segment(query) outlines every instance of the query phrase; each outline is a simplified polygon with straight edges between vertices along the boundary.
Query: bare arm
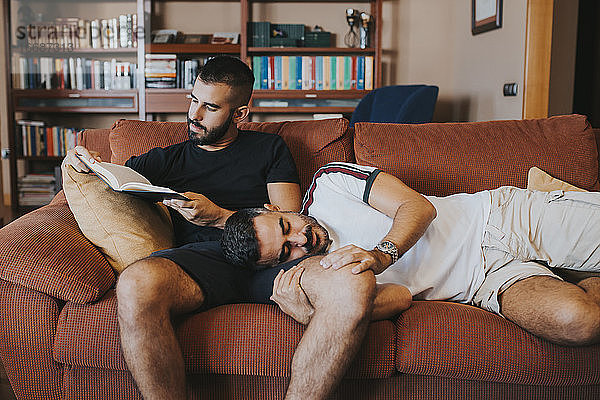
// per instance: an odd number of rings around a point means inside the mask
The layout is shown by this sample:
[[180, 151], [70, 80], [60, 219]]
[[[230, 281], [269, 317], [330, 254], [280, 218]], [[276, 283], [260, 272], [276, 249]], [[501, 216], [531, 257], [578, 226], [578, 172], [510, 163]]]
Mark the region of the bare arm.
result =
[[[412, 247], [422, 236], [436, 215], [436, 209], [426, 198], [415, 191], [393, 176], [382, 172], [375, 178], [369, 197], [369, 204], [374, 208], [393, 218], [392, 228], [382, 240], [388, 240], [394, 243], [397, 247], [400, 255]], [[391, 256], [376, 250], [365, 250], [353, 245], [348, 245], [334, 251], [323, 258], [321, 265], [326, 268], [332, 267], [337, 269], [354, 262], [359, 263], [352, 268], [353, 273], [359, 273], [369, 269], [373, 270], [377, 274], [383, 272], [392, 262]]]
[[[192, 200], [188, 201], [174, 199], [162, 201], [164, 204], [176, 210], [185, 218], [196, 225], [223, 228], [227, 219], [235, 212], [217, 205], [202, 194], [187, 192], [183, 194]], [[296, 211], [300, 209], [301, 199], [299, 185], [292, 183], [268, 183], [267, 186], [268, 195], [271, 203], [276, 205], [285, 211]]]
[[299, 211], [301, 207], [301, 203], [302, 199], [299, 185], [294, 183], [278, 182], [280, 183], [268, 183], [267, 188], [270, 204], [278, 206], [281, 211]]
[[[303, 289], [300, 284], [300, 278], [305, 269], [301, 265], [297, 265], [286, 271], [281, 270], [274, 281], [272, 296], [269, 298], [279, 306], [282, 311], [303, 325], [307, 325], [310, 321], [314, 313], [314, 309]], [[395, 284], [377, 284], [376, 289], [376, 295], [373, 304], [373, 311], [371, 317], [372, 321], [387, 319], [394, 317], [410, 307], [412, 302], [412, 296], [410, 292], [406, 287]]]

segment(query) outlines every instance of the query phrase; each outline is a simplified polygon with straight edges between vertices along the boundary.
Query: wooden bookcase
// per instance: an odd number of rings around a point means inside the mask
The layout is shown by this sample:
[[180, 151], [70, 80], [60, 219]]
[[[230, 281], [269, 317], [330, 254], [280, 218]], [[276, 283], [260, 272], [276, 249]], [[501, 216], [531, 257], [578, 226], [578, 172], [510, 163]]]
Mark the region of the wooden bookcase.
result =
[[[373, 57], [373, 88], [380, 87], [382, 82], [381, 69], [381, 32], [382, 0], [359, 0], [352, 3], [364, 3], [369, 5], [369, 10], [374, 20], [374, 29], [371, 33], [371, 47], [366, 49], [341, 47], [249, 47], [248, 23], [253, 21], [252, 10], [253, 3], [333, 3], [348, 4], [347, 0], [240, 0], [240, 45], [214, 45], [152, 44], [147, 46], [147, 52], [152, 53], [187, 54], [209, 55], [220, 54], [232, 54], [237, 55], [251, 65], [251, 56], [304, 55], [368, 55]], [[253, 103], [258, 99], [281, 100], [297, 100], [306, 99], [310, 101], [345, 99], [360, 99], [368, 92], [364, 90], [269, 90], [255, 89], [252, 99], [251, 108], [251, 113], [271, 113], [276, 114], [297, 113], [305, 114], [322, 113], [351, 113], [355, 107], [321, 106], [255, 107]], [[189, 104], [188, 91], [180, 89], [146, 89], [147, 113], [186, 112]], [[154, 3], [175, 1], [177, 0], [154, 0]], [[287, 21], [269, 21], [275, 23], [284, 23]], [[344, 32], [335, 32], [340, 35]], [[311, 20], [305, 23], [310, 24]]]
[[[90, 126], [74, 126], [66, 122], [75, 119], [83, 120], [103, 115], [114, 121], [119, 118], [145, 118], [144, 91], [139, 89], [144, 87], [143, 74], [133, 74], [132, 65], [143, 66], [145, 48], [143, 35], [139, 36], [135, 48], [133, 21], [137, 20], [137, 30], [144, 30], [143, 0], [11, 0], [2, 2], [5, 23], [5, 57], [8, 67], [5, 77], [8, 87], [9, 164], [10, 168], [11, 209], [13, 218], [46, 202], [34, 198], [20, 199], [21, 184], [26, 184], [22, 177], [46, 173], [46, 178], [54, 173], [62, 160], [67, 135], [57, 130], [40, 132], [23, 130], [24, 121], [44, 122], [46, 127], [74, 128], [68, 134], [69, 140], [74, 141], [74, 130]], [[130, 17], [131, 41], [122, 43], [115, 36], [112, 48], [92, 47], [91, 32], [95, 31], [101, 45], [102, 27], [96, 30], [82, 24], [87, 20], [117, 19], [122, 15]], [[108, 90], [92, 85], [93, 78], [84, 72], [84, 60], [96, 61], [103, 66], [114, 59], [123, 72], [128, 71], [127, 86], [123, 80], [122, 86]], [[80, 75], [75, 80], [82, 83], [76, 89], [67, 84], [75, 75], [58, 73], [60, 61], [73, 59], [73, 66], [81, 59]], [[49, 182], [40, 192], [49, 193]], [[48, 86], [40, 83], [47, 80], [52, 81]], [[30, 186], [39, 184], [28, 182]], [[82, 39], [87, 35], [90, 40]]]
[[[145, 88], [144, 65], [146, 54], [174, 54], [180, 57], [205, 57], [220, 54], [229, 54], [237, 56], [251, 65], [253, 56], [373, 56], [373, 88], [381, 87], [381, 40], [382, 0], [356, 0], [351, 3], [364, 3], [374, 20], [371, 36], [371, 47], [365, 49], [341, 47], [249, 47], [248, 22], [256, 22], [253, 16], [253, 4], [258, 3], [311, 3], [313, 7], [320, 3], [339, 3], [341, 12], [345, 10], [346, 0], [104, 0], [100, 1], [84, 0], [8, 0], [2, 5], [5, 18], [6, 58], [9, 67], [5, 76], [8, 87], [10, 170], [12, 215], [31, 210], [29, 206], [23, 207], [19, 205], [18, 177], [24, 173], [40, 171], [58, 166], [63, 157], [42, 155], [22, 155], [22, 138], [17, 126], [17, 120], [50, 120], [57, 121], [104, 115], [115, 118], [154, 119], [156, 114], [178, 114], [187, 112], [190, 100], [189, 89], [159, 89]], [[137, 47], [99, 48], [73, 48], [68, 51], [28, 50], [15, 45], [15, 33], [19, 22], [17, 14], [21, 5], [26, 5], [36, 12], [38, 7], [50, 14], [58, 9], [63, 3], [63, 17], [76, 17], [84, 19], [100, 18], [92, 11], [85, 11], [101, 4], [111, 10], [111, 3], [115, 4], [113, 14], [132, 13], [137, 16], [137, 30], [145, 34], [137, 36]], [[137, 87], [130, 89], [56, 89], [26, 88], [12, 85], [15, 65], [14, 57], [76, 57], [92, 59], [123, 59], [138, 64], [138, 73], [135, 79]], [[158, 44], [150, 43], [150, 33], [156, 29], [177, 29], [177, 26], [151, 26], [154, 6], [169, 2], [176, 3], [214, 3], [239, 3], [239, 28], [240, 36], [238, 44], [196, 44], [176, 43]], [[251, 105], [251, 114], [289, 114], [337, 113], [350, 114], [355, 106], [310, 105], [310, 102], [325, 100], [335, 104], [349, 100], [356, 102], [366, 94], [367, 90], [265, 90], [255, 89]], [[261, 100], [276, 102], [291, 102], [288, 107], [255, 106], [253, 102]], [[127, 10], [123, 10], [123, 3], [128, 3]], [[283, 24], [289, 21], [269, 21]], [[346, 32], [331, 32], [340, 36]], [[311, 21], [307, 20], [304, 25], [310, 25]], [[91, 127], [87, 125], [76, 128], [86, 128]]]

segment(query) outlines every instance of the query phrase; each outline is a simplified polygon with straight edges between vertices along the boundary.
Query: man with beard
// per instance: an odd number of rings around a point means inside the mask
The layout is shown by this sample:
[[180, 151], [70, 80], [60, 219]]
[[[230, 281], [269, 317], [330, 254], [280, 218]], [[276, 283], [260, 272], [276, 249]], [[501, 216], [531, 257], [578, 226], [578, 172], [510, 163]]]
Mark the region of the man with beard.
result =
[[[301, 197], [296, 169], [291, 154], [284, 141], [278, 135], [238, 130], [237, 123], [246, 118], [254, 80], [252, 71], [239, 58], [219, 56], [209, 60], [200, 71], [191, 94], [191, 102], [187, 116], [189, 140], [164, 148], [155, 148], [144, 154], [129, 159], [125, 164], [149, 179], [151, 183], [184, 193], [190, 201], [165, 200], [172, 217], [177, 248], [157, 252], [128, 266], [120, 276], [117, 285], [119, 327], [124, 357], [140, 391], [145, 399], [184, 399], [186, 395], [184, 363], [171, 321], [172, 317], [225, 304], [246, 301], [245, 283], [252, 271], [231, 265], [225, 261], [218, 242], [226, 219], [237, 209], [272, 202], [287, 210], [299, 210]], [[65, 161], [79, 171], [88, 171], [74, 153], [91, 160], [94, 156], [82, 146], [67, 154]]]

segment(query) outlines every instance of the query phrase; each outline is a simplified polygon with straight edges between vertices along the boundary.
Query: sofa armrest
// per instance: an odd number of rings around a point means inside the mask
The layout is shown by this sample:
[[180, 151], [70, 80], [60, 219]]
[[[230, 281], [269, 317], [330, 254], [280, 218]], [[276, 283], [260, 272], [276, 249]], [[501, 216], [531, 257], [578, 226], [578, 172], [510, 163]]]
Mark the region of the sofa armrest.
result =
[[81, 303], [91, 302], [100, 298], [116, 282], [115, 274], [106, 260], [96, 247], [83, 236], [67, 204], [64, 194], [60, 192], [50, 204], [27, 214], [0, 229], [0, 279], [32, 289], [66, 301]]

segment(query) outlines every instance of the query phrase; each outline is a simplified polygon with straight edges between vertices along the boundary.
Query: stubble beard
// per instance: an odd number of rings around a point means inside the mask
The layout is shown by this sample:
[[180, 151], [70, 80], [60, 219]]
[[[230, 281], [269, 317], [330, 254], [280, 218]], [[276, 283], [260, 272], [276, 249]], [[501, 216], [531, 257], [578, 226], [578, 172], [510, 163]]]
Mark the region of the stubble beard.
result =
[[[205, 127], [186, 116], [187, 120], [188, 128], [188, 137], [194, 146], [210, 145], [217, 143], [220, 139], [224, 137], [228, 130], [231, 124], [233, 117], [233, 111], [227, 120], [221, 125], [209, 130]], [[191, 126], [192, 124], [196, 127], [200, 128], [204, 133], [200, 133], [192, 131]]]

